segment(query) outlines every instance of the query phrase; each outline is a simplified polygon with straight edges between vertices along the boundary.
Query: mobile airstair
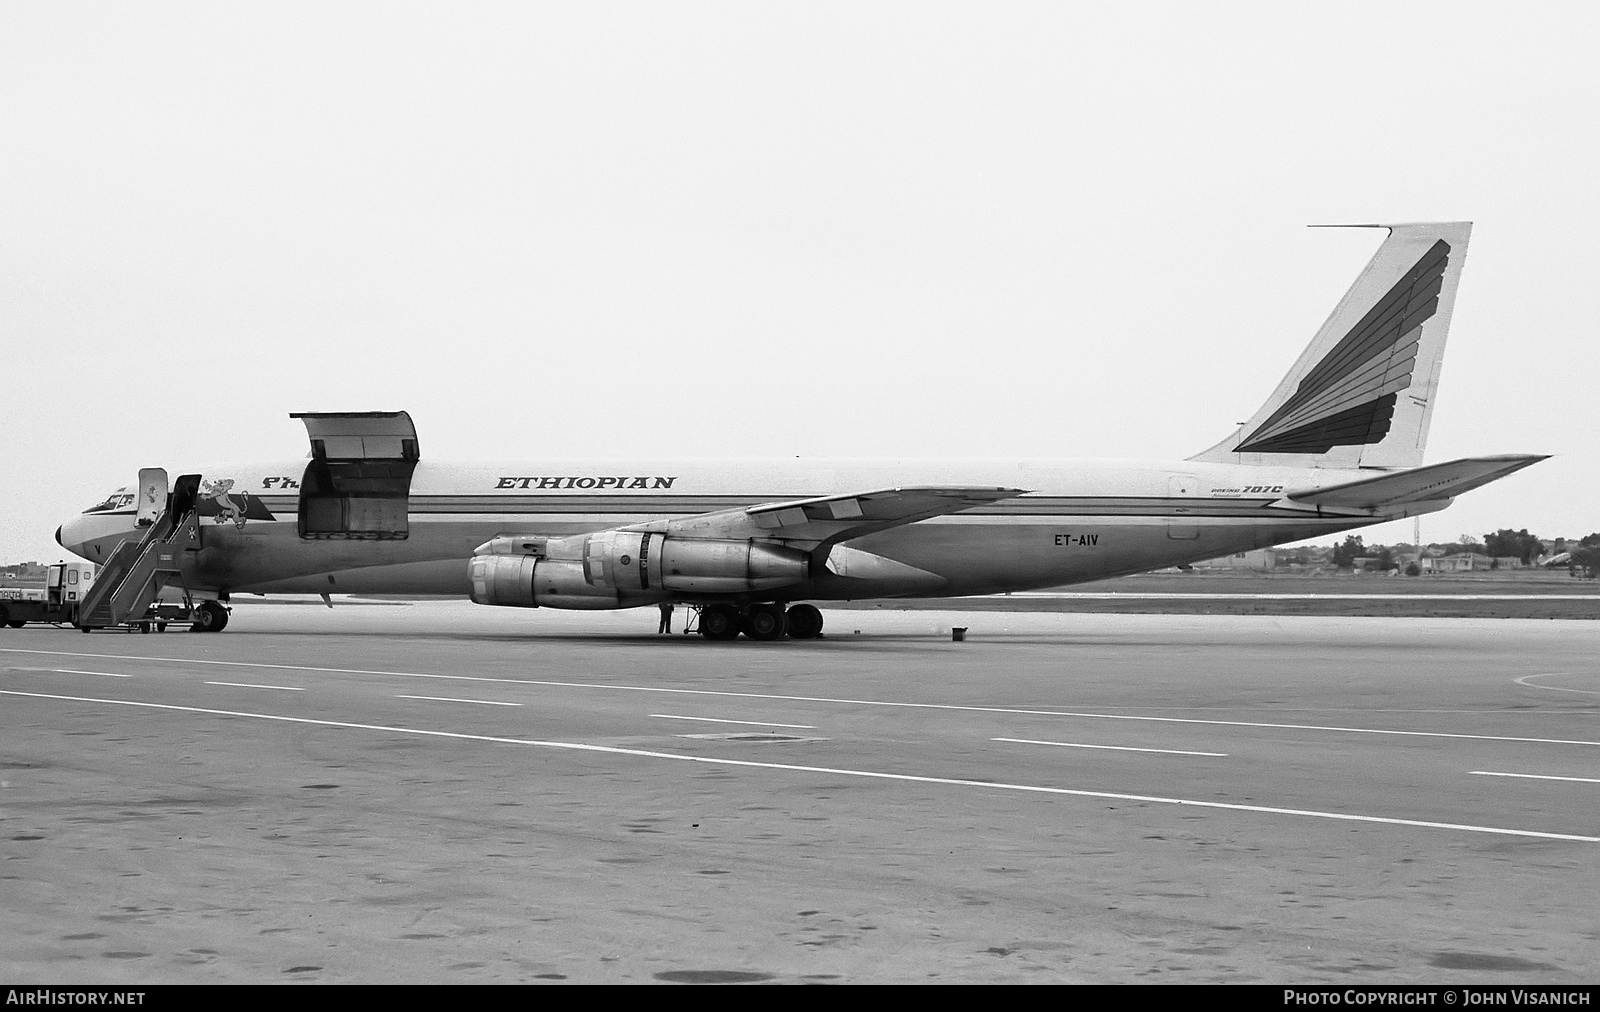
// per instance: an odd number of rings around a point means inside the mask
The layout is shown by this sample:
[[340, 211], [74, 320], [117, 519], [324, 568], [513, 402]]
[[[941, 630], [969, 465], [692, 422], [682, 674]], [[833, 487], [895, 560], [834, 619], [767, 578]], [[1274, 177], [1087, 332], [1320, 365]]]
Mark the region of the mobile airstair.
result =
[[[185, 553], [198, 551], [202, 544], [196, 507], [200, 475], [182, 475], [176, 480], [172, 493], [166, 497], [165, 509], [153, 515], [139, 540], [124, 540], [99, 568], [94, 582], [81, 602], [75, 624], [83, 631], [141, 623], [164, 588], [175, 581], [182, 587]], [[195, 610], [184, 586], [185, 614]]]

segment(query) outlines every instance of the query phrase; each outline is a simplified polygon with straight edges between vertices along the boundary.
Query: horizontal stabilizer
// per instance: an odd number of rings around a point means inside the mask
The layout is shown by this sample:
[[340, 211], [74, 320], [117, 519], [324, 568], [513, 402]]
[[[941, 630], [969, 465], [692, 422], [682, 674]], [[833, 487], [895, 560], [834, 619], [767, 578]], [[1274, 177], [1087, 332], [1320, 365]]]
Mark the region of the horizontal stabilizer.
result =
[[1448, 499], [1477, 488], [1545, 459], [1548, 455], [1501, 455], [1461, 459], [1334, 485], [1286, 492], [1286, 506], [1310, 506], [1336, 509], [1373, 510], [1411, 503]]

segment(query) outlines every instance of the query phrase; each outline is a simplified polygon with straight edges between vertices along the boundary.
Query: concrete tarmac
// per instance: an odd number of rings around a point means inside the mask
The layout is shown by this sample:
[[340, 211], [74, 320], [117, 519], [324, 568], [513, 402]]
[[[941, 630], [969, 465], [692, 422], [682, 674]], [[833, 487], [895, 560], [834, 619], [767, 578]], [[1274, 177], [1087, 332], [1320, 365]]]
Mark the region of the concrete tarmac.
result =
[[710, 981], [981, 982], [1594, 983], [1600, 965], [1600, 625], [1563, 621], [831, 611], [824, 640], [767, 644], [655, 636], [656, 609], [582, 615], [425, 602], [335, 607], [241, 603], [221, 635], [81, 633], [43, 628], [0, 630], [0, 978], [16, 983]]

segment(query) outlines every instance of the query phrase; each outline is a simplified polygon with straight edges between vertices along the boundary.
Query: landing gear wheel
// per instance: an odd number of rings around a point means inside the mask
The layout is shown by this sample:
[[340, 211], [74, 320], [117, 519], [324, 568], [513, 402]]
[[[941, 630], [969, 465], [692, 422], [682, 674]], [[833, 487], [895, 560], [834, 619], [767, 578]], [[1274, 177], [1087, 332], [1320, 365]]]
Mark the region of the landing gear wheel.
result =
[[699, 618], [699, 633], [710, 640], [732, 640], [740, 633], [741, 617], [738, 609], [730, 605], [722, 604], [713, 604], [702, 609]]
[[142, 621], [137, 624], [137, 628], [141, 634], [148, 634], [151, 630], [151, 623], [147, 621]]
[[807, 604], [798, 604], [789, 608], [786, 614], [789, 638], [794, 639], [814, 639], [820, 637], [823, 625], [823, 614], [814, 606]]
[[227, 626], [228, 618], [228, 611], [219, 602], [207, 600], [197, 605], [194, 610], [191, 631], [196, 632], [218, 632]]
[[755, 604], [750, 607], [744, 616], [743, 631], [749, 639], [761, 641], [774, 641], [784, 637], [787, 627], [785, 614], [782, 604]]
[[163, 634], [167, 628], [167, 621], [157, 621], [155, 624], [156, 631]]

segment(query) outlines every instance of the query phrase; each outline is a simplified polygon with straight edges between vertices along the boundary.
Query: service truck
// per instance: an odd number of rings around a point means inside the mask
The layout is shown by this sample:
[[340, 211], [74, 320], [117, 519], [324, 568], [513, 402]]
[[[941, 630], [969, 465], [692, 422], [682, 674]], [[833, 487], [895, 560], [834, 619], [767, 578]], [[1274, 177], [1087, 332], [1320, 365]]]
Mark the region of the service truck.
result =
[[80, 600], [92, 584], [96, 566], [87, 562], [57, 562], [47, 567], [45, 587], [0, 587], [0, 623], [13, 628], [20, 628], [28, 622], [42, 622], [58, 624], [75, 624]]
[[[80, 561], [63, 561], [46, 567], [46, 579], [44, 587], [0, 587], [0, 627], [20, 628], [30, 622], [78, 626], [80, 604], [95, 580], [96, 568], [92, 563]], [[126, 623], [126, 627], [144, 632], [165, 631], [170, 621], [185, 622], [191, 618], [191, 609], [186, 605], [158, 601], [142, 616]]]

